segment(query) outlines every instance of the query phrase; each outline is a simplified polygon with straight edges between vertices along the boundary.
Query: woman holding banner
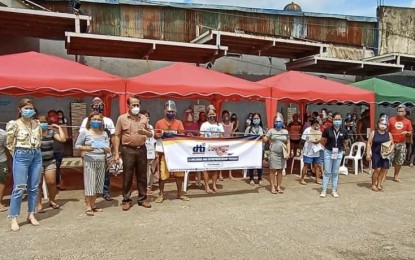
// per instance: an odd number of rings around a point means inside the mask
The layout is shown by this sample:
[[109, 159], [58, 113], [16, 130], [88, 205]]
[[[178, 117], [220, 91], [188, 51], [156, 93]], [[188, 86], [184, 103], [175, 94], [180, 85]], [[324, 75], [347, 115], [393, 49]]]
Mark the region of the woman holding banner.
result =
[[[289, 156], [290, 146], [290, 142], [288, 136], [288, 131], [282, 128], [284, 124], [284, 120], [282, 114], [278, 112], [274, 119], [274, 128], [269, 129], [264, 138], [264, 142], [270, 142], [270, 151], [269, 166], [270, 170], [269, 174], [269, 178], [271, 185], [271, 193], [276, 194], [282, 194], [283, 192], [281, 187], [282, 181], [282, 172], [286, 167], [286, 162]], [[275, 176], [277, 176], [276, 185], [276, 190], [275, 187]]]
[[[222, 124], [217, 123], [217, 118], [216, 111], [214, 108], [210, 107], [208, 111], [207, 110], [208, 121], [203, 123], [201, 126], [200, 131], [201, 136], [207, 138], [223, 138], [224, 136], [224, 130]], [[217, 189], [217, 185], [218, 171], [211, 171], [212, 173], [212, 180], [213, 184], [212, 189], [210, 189], [209, 184], [209, 176], [208, 171], [204, 171], [203, 175], [205, 184], [205, 189], [206, 193], [210, 194], [211, 193], [215, 193]]]

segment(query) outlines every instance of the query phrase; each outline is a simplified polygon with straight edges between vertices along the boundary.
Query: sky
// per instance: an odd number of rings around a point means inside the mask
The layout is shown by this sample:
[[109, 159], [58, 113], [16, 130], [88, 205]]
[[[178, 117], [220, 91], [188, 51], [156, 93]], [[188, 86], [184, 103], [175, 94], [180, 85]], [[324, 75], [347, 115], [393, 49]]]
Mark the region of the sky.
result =
[[[390, 6], [409, 7], [415, 8], [415, 0], [296, 0], [295, 3], [299, 4], [304, 12], [314, 12], [321, 13], [338, 14], [359, 16], [376, 17], [376, 8], [379, 1], [384, 5]], [[286, 4], [292, 3], [292, 0], [157, 0], [160, 1], [169, 2], [194, 3], [237, 6], [283, 10]]]

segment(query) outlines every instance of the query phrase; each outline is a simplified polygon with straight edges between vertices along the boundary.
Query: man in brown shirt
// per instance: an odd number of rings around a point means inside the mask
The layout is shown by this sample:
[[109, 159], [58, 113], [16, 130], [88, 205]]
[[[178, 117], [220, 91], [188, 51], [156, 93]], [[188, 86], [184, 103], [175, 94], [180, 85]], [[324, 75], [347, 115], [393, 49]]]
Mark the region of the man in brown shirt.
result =
[[140, 99], [136, 96], [128, 98], [127, 103], [129, 110], [127, 113], [119, 116], [115, 127], [114, 144], [114, 158], [117, 163], [120, 157], [120, 143], [122, 147], [121, 153], [123, 161], [123, 175], [122, 196], [123, 194], [122, 209], [125, 211], [129, 210], [132, 206], [130, 197], [134, 173], [136, 177], [138, 192], [138, 205], [149, 209], [152, 205], [146, 201], [147, 197], [146, 193], [147, 187], [147, 152], [145, 142], [147, 137], [153, 137], [149, 127], [147, 117], [144, 115], [139, 114], [140, 110]]

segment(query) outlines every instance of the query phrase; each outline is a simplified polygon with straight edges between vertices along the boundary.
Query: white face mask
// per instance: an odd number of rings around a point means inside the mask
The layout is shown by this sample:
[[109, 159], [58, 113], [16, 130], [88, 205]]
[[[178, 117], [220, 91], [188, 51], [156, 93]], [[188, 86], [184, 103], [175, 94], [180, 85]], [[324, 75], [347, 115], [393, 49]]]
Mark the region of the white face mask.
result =
[[138, 115], [140, 111], [140, 107], [133, 107], [131, 110], [132, 114], [134, 115]]

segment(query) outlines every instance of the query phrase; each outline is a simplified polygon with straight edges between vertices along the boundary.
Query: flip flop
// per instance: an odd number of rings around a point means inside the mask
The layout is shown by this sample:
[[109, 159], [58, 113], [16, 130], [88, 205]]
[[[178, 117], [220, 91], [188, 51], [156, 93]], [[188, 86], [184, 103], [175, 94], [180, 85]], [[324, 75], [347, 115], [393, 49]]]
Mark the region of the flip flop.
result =
[[164, 201], [164, 197], [163, 196], [159, 196], [155, 201], [157, 203], [162, 203]]
[[393, 179], [394, 182], [400, 183], [402, 181], [399, 179]]
[[60, 205], [58, 204], [54, 204], [50, 203], [49, 206], [54, 209], [60, 209]]
[[271, 191], [272, 194], [278, 194], [278, 192], [276, 191]]
[[215, 191], [208, 189], [210, 190], [205, 190], [205, 192], [209, 194], [213, 194], [214, 192]]
[[96, 207], [91, 210], [94, 212], [103, 212], [103, 209], [98, 207]]
[[183, 195], [179, 197], [180, 200], [184, 201], [188, 201], [191, 199], [185, 195]]
[[279, 194], [283, 194], [285, 192], [282, 190], [277, 190], [278, 195]]
[[298, 182], [302, 185], [307, 185], [307, 183], [303, 180]]
[[8, 210], [10, 208], [3, 205], [1, 205], [0, 208], [0, 212], [4, 212]]
[[86, 210], [85, 212], [87, 216], [94, 216], [94, 212], [91, 208], [91, 210]]
[[46, 212], [45, 209], [41, 208], [43, 209], [37, 210], [37, 213], [45, 213]]
[[380, 190], [379, 189], [372, 187], [371, 190], [376, 192]]

